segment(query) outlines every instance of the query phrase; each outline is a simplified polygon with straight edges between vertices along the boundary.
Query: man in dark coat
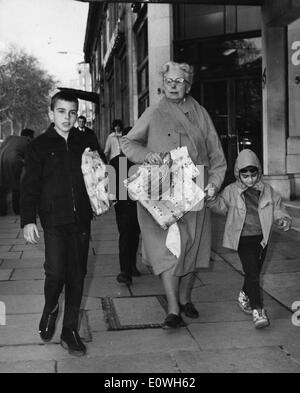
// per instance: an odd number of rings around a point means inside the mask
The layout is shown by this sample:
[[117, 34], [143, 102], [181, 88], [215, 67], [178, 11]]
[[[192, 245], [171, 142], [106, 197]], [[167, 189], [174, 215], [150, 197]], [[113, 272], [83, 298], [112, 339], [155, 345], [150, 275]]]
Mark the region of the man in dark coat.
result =
[[25, 172], [21, 186], [21, 225], [24, 229], [24, 239], [30, 243], [37, 243], [39, 232], [36, 223], [36, 214], [38, 213], [44, 231], [45, 249], [45, 304], [39, 327], [39, 332], [43, 341], [47, 342], [51, 340], [55, 331], [55, 325], [58, 314], [58, 299], [65, 285], [65, 304], [61, 344], [71, 354], [82, 357], [86, 352], [86, 347], [82, 342], [78, 332], [80, 308], [83, 292], [84, 280], [86, 274], [90, 232], [90, 222], [93, 216], [81, 169], [81, 160], [83, 152], [87, 146], [93, 150], [97, 148], [73, 127], [77, 119], [78, 101], [76, 97], [65, 92], [59, 92], [52, 97], [49, 115], [52, 123], [46, 132], [37, 137], [29, 146], [25, 163]]
[[20, 136], [16, 135], [11, 135], [6, 138], [2, 144], [0, 150], [0, 215], [7, 215], [7, 195], [9, 191], [12, 191], [12, 206], [15, 214], [19, 214], [20, 210], [19, 204], [20, 198], [20, 179], [24, 163], [25, 155], [28, 144], [34, 137], [34, 131], [29, 129], [23, 129]]

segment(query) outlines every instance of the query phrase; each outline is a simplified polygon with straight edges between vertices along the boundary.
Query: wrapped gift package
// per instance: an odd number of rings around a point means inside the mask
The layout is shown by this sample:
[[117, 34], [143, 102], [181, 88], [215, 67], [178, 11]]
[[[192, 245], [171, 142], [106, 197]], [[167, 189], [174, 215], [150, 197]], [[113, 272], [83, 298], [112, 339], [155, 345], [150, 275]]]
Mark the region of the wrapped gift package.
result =
[[200, 210], [203, 208], [204, 192], [204, 167], [200, 166], [196, 167], [192, 161], [185, 146], [177, 149], [170, 151], [171, 160], [167, 163], [160, 165], [142, 165], [134, 175], [125, 181], [125, 185], [128, 189], [131, 198], [138, 201], [144, 206], [156, 221], [163, 229], [166, 229], [179, 220], [183, 215], [192, 210]]
[[105, 165], [101, 159], [97, 151], [91, 151], [88, 147], [84, 152], [82, 156], [82, 162], [81, 167], [83, 175], [86, 188], [90, 201], [93, 212], [97, 215], [100, 215], [108, 211], [110, 206], [109, 192], [108, 189], [108, 178]]

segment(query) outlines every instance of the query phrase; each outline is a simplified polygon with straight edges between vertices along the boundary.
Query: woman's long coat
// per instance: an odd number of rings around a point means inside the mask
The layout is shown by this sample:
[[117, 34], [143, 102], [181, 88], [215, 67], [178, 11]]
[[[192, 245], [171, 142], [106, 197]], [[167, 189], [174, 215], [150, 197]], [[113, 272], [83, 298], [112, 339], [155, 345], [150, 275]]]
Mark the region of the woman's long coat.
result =
[[[122, 149], [129, 160], [142, 165], [148, 152], [166, 152], [178, 147], [187, 146], [195, 165], [206, 165], [206, 183], [214, 183], [219, 189], [222, 184], [226, 170], [226, 163], [219, 138], [212, 122], [206, 110], [189, 96], [180, 107], [184, 114], [197, 129], [196, 144], [197, 152], [195, 157], [194, 149], [195, 145], [187, 133], [183, 126], [161, 101], [158, 105], [148, 108], [138, 120], [132, 129], [122, 141]], [[142, 234], [143, 244], [143, 260], [152, 266], [155, 274], [159, 274], [172, 268], [175, 275], [181, 276], [201, 268], [208, 268], [210, 259], [211, 239], [211, 230], [210, 213], [206, 207], [199, 211], [188, 212], [177, 222], [180, 230], [181, 240], [181, 253], [178, 259], [169, 251], [165, 245], [167, 233], [157, 224], [149, 213], [138, 203], [138, 216]]]

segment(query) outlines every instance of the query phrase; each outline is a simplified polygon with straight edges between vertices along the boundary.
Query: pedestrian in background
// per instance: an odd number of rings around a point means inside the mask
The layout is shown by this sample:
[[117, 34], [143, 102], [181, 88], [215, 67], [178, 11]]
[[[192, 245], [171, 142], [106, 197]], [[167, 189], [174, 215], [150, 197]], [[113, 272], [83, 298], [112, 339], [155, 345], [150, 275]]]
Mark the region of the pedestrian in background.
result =
[[259, 280], [266, 254], [273, 222], [276, 221], [282, 230], [288, 230], [291, 225], [291, 219], [281, 202], [281, 198], [275, 192], [269, 184], [263, 182], [261, 165], [255, 153], [249, 149], [241, 150], [236, 160], [234, 172], [236, 181], [225, 188], [210, 204], [215, 212], [227, 215], [223, 240], [223, 246], [237, 251], [244, 271], [244, 283], [238, 297], [238, 304], [245, 313], [252, 314], [254, 324], [256, 328], [263, 328], [270, 324], [267, 314], [263, 306], [263, 300], [260, 293]]
[[52, 97], [49, 115], [52, 122], [46, 132], [37, 137], [29, 146], [26, 158], [25, 171], [21, 187], [21, 225], [24, 230], [24, 239], [30, 243], [35, 244], [39, 235], [36, 223], [36, 214], [38, 213], [44, 231], [45, 249], [45, 284], [44, 288], [45, 304], [39, 327], [40, 338], [46, 342], [50, 341], [54, 335], [59, 306], [58, 302], [60, 294], [65, 286], [65, 300], [63, 324], [61, 335], [61, 345], [68, 350], [70, 354], [81, 356], [86, 353], [86, 348], [78, 333], [80, 309], [86, 272], [90, 235], [90, 222], [93, 216], [81, 169], [82, 153], [88, 147], [92, 150], [98, 149], [96, 145], [91, 145], [91, 140], [86, 138], [73, 127], [77, 119], [78, 101], [76, 97], [65, 92], [59, 92]]
[[7, 196], [10, 191], [12, 192], [12, 206], [15, 214], [19, 215], [20, 211], [20, 181], [22, 172], [24, 165], [25, 156], [28, 144], [34, 138], [34, 131], [27, 128], [22, 130], [20, 136], [14, 135], [10, 135], [5, 139], [0, 148], [0, 215], [4, 217], [7, 213]]
[[120, 194], [119, 190], [120, 184], [120, 163], [128, 168], [124, 179], [121, 179], [121, 184], [128, 176], [128, 170], [134, 164], [126, 158], [121, 149], [120, 138], [128, 133], [131, 127], [123, 128], [123, 123], [120, 119], [113, 120], [112, 127], [115, 131], [108, 136], [105, 151], [109, 160], [110, 165], [115, 168], [116, 178], [116, 197], [115, 212], [119, 235], [119, 256], [120, 272], [117, 277], [118, 283], [131, 284], [132, 282], [132, 277], [136, 277], [140, 276], [140, 273], [136, 266], [137, 260], [137, 252], [139, 244], [139, 238], [140, 230], [137, 217], [137, 203], [131, 199], [126, 190], [126, 195], [125, 199], [120, 199]]

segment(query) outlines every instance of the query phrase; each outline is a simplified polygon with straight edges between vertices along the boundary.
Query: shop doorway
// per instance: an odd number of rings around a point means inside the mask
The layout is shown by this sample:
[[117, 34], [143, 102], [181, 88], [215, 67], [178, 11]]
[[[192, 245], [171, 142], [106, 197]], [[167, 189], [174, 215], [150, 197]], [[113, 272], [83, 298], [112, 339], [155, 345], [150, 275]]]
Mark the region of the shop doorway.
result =
[[227, 184], [234, 180], [234, 164], [237, 156], [240, 151], [246, 148], [252, 149], [262, 161], [262, 105], [261, 76], [249, 75], [249, 76], [202, 80], [198, 86], [197, 92], [201, 96], [194, 96], [208, 111], [213, 121], [220, 138], [226, 158], [228, 167], [225, 182]]

